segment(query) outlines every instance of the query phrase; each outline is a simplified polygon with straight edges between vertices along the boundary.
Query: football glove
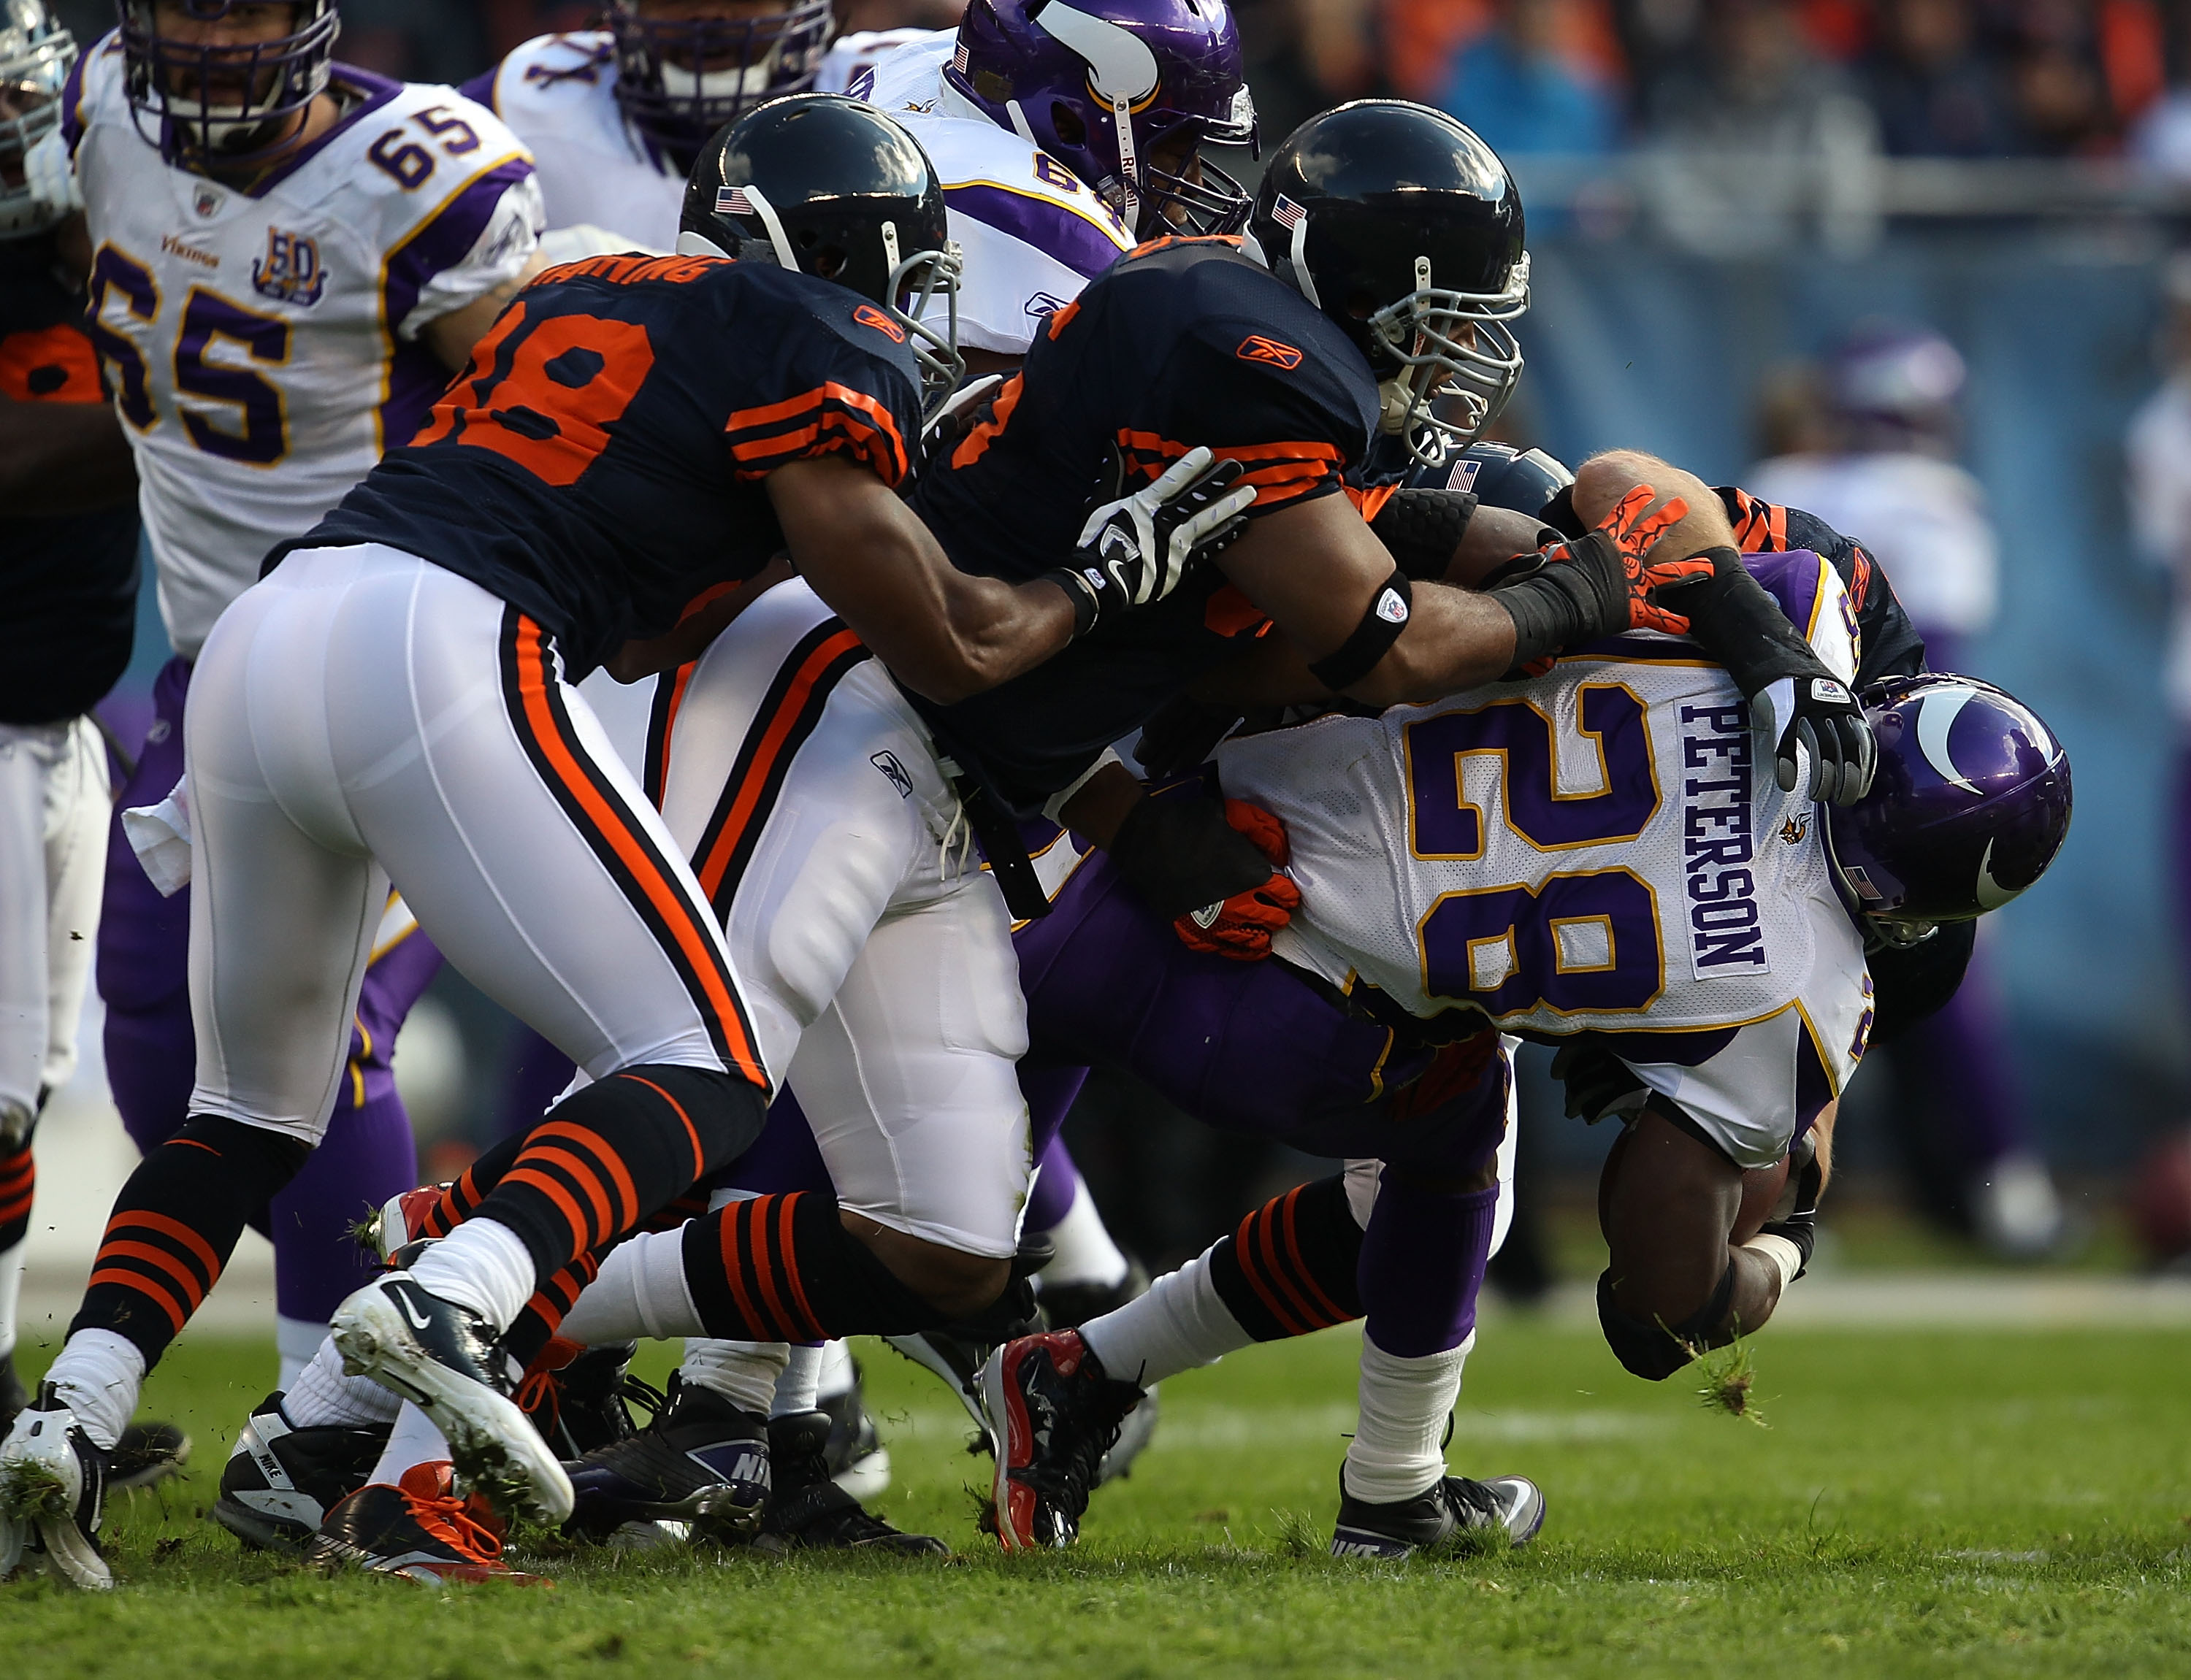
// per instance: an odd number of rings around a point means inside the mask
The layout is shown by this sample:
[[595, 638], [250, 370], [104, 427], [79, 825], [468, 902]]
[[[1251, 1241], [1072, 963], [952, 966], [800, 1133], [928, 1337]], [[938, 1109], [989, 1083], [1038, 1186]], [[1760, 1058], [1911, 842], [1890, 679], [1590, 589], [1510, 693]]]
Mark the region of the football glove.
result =
[[1664, 533], [1687, 515], [1688, 506], [1678, 497], [1647, 513], [1655, 493], [1648, 485], [1637, 485], [1598, 526], [1581, 538], [1553, 545], [1543, 551], [1547, 564], [1491, 593], [1511, 613], [1516, 622], [1515, 665], [1521, 666], [1573, 644], [1616, 636], [1632, 629], [1653, 629], [1672, 634], [1687, 633], [1688, 620], [1659, 604], [1660, 592], [1713, 575], [1713, 561], [1704, 555], [1648, 563], [1645, 558]]
[[1175, 918], [1175, 931], [1189, 949], [1243, 962], [1261, 961], [1270, 954], [1272, 936], [1288, 924], [1301, 898], [1297, 886], [1280, 871], [1288, 860], [1289, 846], [1284, 826], [1272, 814], [1245, 801], [1226, 798], [1223, 813], [1227, 825], [1246, 837], [1272, 867], [1264, 882]]
[[23, 155], [26, 188], [42, 210], [58, 221], [85, 208], [65, 138], [57, 125]]
[[1808, 797], [1847, 806], [1861, 799], [1869, 788], [1876, 764], [1876, 742], [1862, 710], [1848, 688], [1824, 672], [1801, 676], [1782, 676], [1749, 698], [1759, 756], [1770, 755], [1775, 763], [1778, 786], [1785, 792], [1796, 788], [1800, 764], [1799, 748], [1809, 757]]
[[1669, 591], [1664, 599], [1688, 619], [1688, 633], [1712, 658], [1725, 666], [1749, 701], [1757, 759], [1773, 761], [1780, 790], [1794, 792], [1800, 771], [1799, 746], [1810, 755], [1807, 797], [1847, 805], [1863, 797], [1871, 784], [1877, 746], [1859, 705], [1790, 621], [1780, 604], [1747, 570], [1735, 548], [1719, 545], [1693, 558], [1711, 564], [1708, 576]]
[[1083, 525], [1072, 567], [1046, 573], [1075, 602], [1076, 636], [1085, 635], [1109, 616], [1163, 599], [1190, 570], [1227, 546], [1245, 526], [1244, 511], [1257, 498], [1255, 487], [1236, 483], [1244, 469], [1238, 461], [1216, 462], [1208, 447], [1197, 447], [1142, 488], [1098, 506]]
[[1262, 888], [1272, 876], [1272, 862], [1255, 842], [1228, 821], [1226, 808], [1195, 792], [1186, 796], [1141, 799], [1120, 825], [1107, 850], [1113, 864], [1133, 893], [1167, 922]]

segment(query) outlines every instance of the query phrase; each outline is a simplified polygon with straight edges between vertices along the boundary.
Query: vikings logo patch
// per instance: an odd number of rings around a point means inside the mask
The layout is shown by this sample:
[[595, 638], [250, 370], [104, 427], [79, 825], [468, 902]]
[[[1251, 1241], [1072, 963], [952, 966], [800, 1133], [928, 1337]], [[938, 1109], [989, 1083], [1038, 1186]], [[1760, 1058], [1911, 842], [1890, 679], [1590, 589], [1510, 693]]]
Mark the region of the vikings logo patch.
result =
[[1792, 846], [1801, 843], [1807, 836], [1809, 826], [1808, 814], [1788, 817], [1778, 831], [1778, 837], [1784, 843]]
[[325, 275], [314, 238], [269, 228], [266, 253], [253, 264], [252, 278], [254, 291], [275, 301], [305, 308], [318, 303], [324, 291]]

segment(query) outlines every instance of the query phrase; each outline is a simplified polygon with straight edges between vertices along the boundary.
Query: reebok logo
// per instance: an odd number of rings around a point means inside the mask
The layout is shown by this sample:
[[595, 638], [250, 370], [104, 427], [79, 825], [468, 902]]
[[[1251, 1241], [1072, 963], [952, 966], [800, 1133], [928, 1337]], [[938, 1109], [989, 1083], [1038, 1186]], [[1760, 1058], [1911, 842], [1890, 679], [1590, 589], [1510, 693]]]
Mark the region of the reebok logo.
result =
[[853, 319], [857, 322], [879, 331], [896, 343], [904, 343], [907, 336], [903, 328], [886, 313], [873, 304], [862, 304], [853, 310]]
[[899, 792], [902, 797], [909, 797], [913, 791], [913, 780], [894, 752], [885, 751], [871, 756], [870, 762]]
[[1289, 371], [1297, 368], [1303, 359], [1303, 354], [1299, 349], [1259, 334], [1248, 336], [1235, 353], [1243, 360], [1270, 365]]

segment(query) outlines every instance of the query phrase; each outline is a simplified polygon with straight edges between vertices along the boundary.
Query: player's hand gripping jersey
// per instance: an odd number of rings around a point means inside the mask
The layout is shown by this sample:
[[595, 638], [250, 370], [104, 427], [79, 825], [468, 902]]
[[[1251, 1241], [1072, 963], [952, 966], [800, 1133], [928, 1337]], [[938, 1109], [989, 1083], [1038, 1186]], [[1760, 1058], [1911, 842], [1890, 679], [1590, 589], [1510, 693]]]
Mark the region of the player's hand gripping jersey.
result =
[[[1341, 491], [1346, 474], [1364, 457], [1380, 412], [1376, 384], [1365, 359], [1333, 322], [1226, 239], [1162, 240], [1119, 263], [1053, 316], [1030, 350], [1026, 372], [1006, 383], [982, 421], [915, 487], [914, 505], [962, 569], [1016, 579], [1033, 577], [1072, 553], [1089, 500], [1107, 493], [1107, 476], [1119, 462], [1130, 485], [1149, 481], [1194, 446], [1243, 463], [1257, 495], [1249, 519]], [[1033, 813], [1197, 674], [1231, 656], [1267, 621], [1218, 569], [1202, 568], [1158, 606], [1126, 614], [1022, 676], [952, 707], [922, 707], [948, 749], [1022, 814]]]
[[625, 639], [665, 633], [703, 591], [753, 576], [785, 544], [762, 480], [792, 461], [839, 451], [862, 462], [892, 487], [905, 479], [919, 420], [919, 376], [902, 326], [847, 288], [772, 266], [694, 257], [600, 257], [548, 270], [507, 308], [412, 446], [395, 450], [298, 548], [384, 542], [473, 580], [538, 621], [555, 638], [567, 681], [583, 676]]
[[853, 73], [846, 91], [879, 106], [913, 133], [930, 158], [944, 186], [952, 235], [965, 262], [957, 301], [960, 346], [1004, 355], [1023, 355], [1042, 326], [1128, 250], [1132, 241], [1113, 214], [1065, 165], [995, 122], [945, 82], [942, 73], [956, 46], [956, 31], [941, 31], [919, 37]]
[[406, 440], [447, 380], [447, 370], [419, 337], [425, 326], [512, 280], [530, 259], [541, 221], [529, 156], [502, 123], [447, 87], [407, 85], [339, 65], [330, 89], [345, 105], [334, 128], [244, 188], [170, 167], [139, 131], [126, 96], [122, 45], [112, 34], [83, 56], [65, 92], [63, 128], [83, 188], [95, 254], [90, 280], [93, 337], [135, 448], [145, 528], [158, 564], [161, 607], [177, 651], [194, 659], [215, 618], [256, 577], [269, 548], [309, 529], [391, 446]]
[[[1217, 759], [1226, 792], [1268, 809], [1286, 824], [1302, 908], [1273, 941], [1274, 953], [1350, 993], [1372, 987], [1416, 1018], [1456, 1011], [1540, 1041], [1599, 1031], [1648, 1086], [1675, 1102], [1746, 1166], [1775, 1161], [1801, 1124], [1841, 1090], [1864, 1051], [1871, 1002], [1860, 936], [1831, 885], [1818, 809], [1755, 762], [1747, 706], [1726, 673], [1677, 639], [1633, 636], [1559, 659], [1549, 675], [1368, 718], [1340, 716], [1225, 743]], [[1853, 610], [1830, 562], [1803, 550], [1751, 562], [1830, 668], [1847, 681], [1857, 667]]]

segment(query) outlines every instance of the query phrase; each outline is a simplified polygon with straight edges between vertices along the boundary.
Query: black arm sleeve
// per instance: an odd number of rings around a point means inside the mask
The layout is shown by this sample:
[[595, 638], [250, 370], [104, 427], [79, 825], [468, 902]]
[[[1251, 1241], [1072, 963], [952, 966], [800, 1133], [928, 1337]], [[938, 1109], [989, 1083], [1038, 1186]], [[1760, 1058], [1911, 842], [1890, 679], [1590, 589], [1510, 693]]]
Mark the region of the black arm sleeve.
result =
[[1460, 545], [1479, 502], [1476, 495], [1455, 491], [1403, 488], [1395, 492], [1379, 511], [1370, 528], [1391, 554], [1399, 569], [1412, 581], [1435, 581], [1443, 577]]

